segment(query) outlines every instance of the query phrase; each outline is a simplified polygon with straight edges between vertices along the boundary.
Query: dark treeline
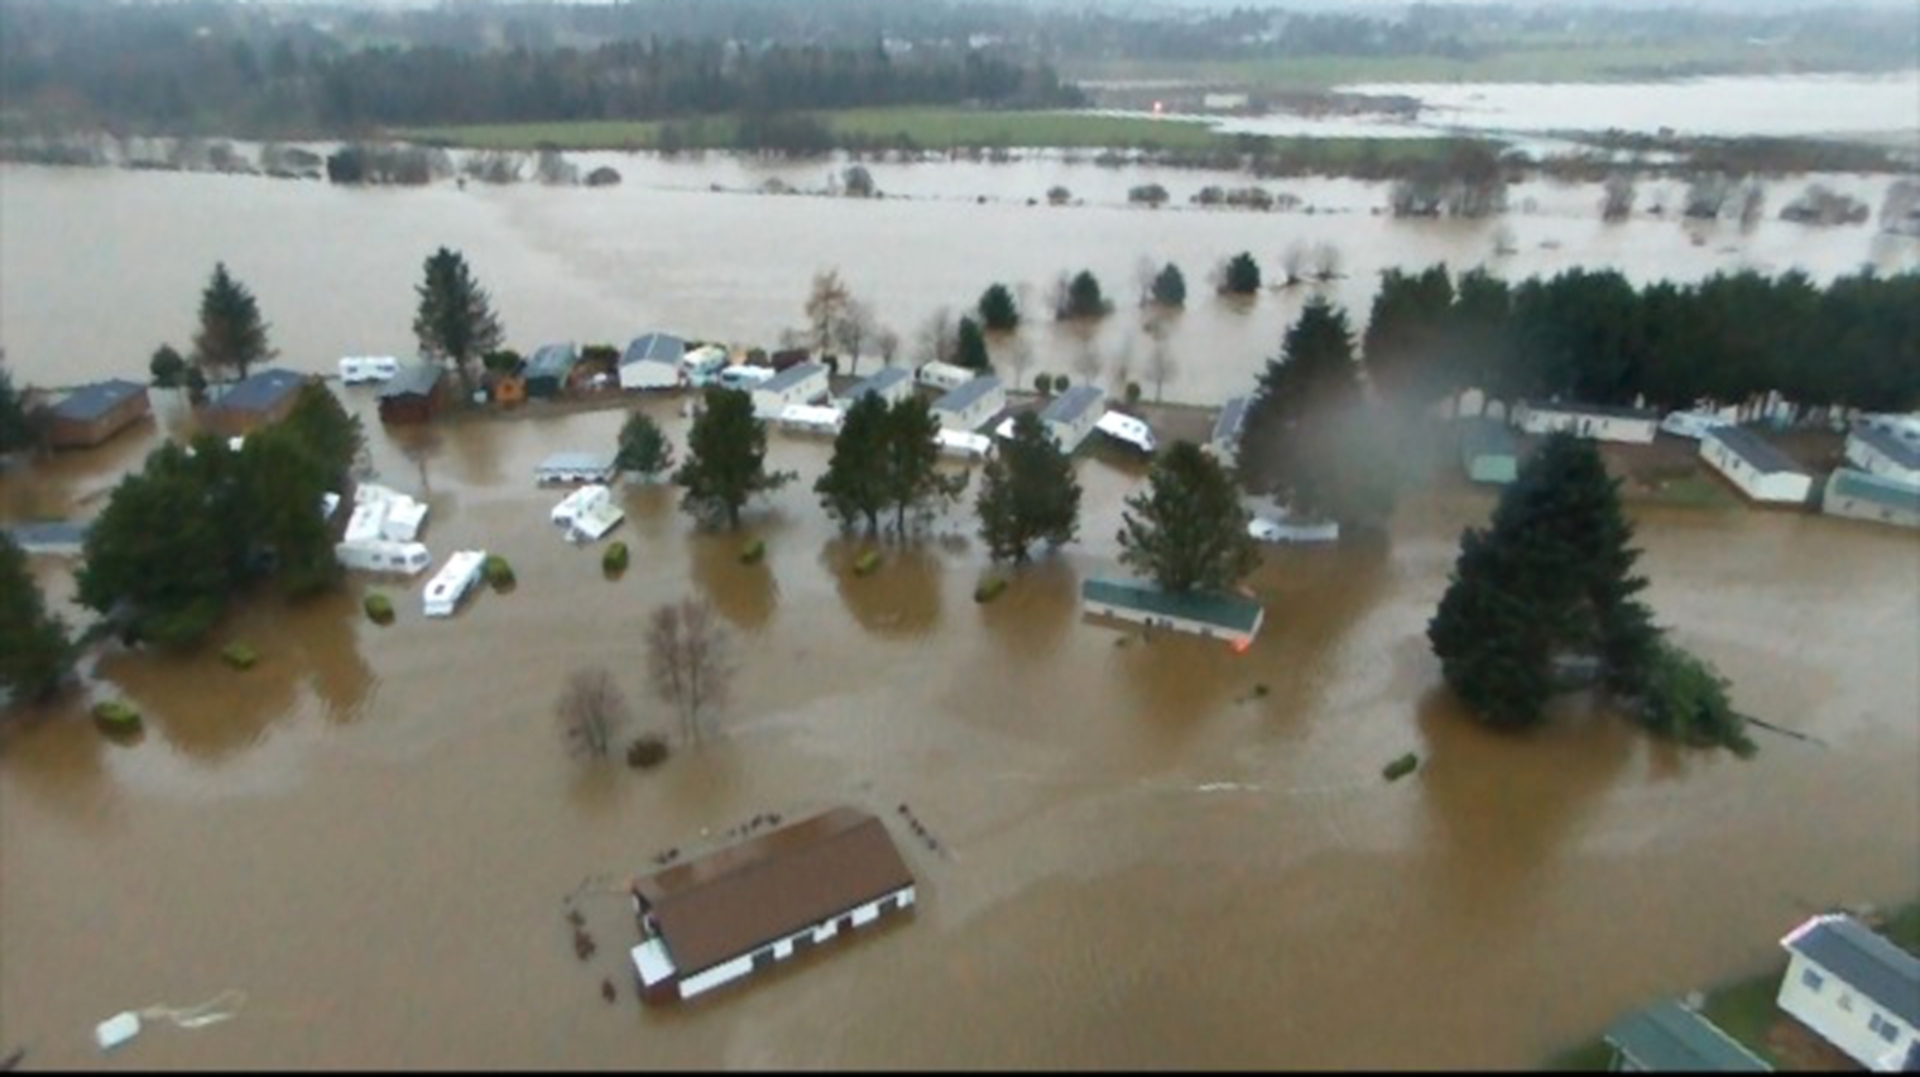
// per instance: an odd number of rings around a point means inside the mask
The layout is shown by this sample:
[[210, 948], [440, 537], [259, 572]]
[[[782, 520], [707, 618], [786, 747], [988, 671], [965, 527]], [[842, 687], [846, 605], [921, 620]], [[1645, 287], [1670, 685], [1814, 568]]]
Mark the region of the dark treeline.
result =
[[1368, 375], [1382, 390], [1430, 400], [1472, 386], [1504, 400], [1555, 398], [1594, 404], [1686, 409], [1703, 400], [1731, 406], [1757, 403], [1772, 391], [1802, 408], [1844, 407], [1873, 411], [1906, 411], [1920, 405], [1920, 273], [1844, 275], [1823, 289], [1798, 272], [1771, 278], [1754, 272], [1715, 275], [1695, 284], [1659, 282], [1637, 289], [1616, 271], [1572, 270], [1511, 285], [1478, 269], [1453, 279], [1443, 265], [1416, 274], [1385, 271], [1362, 342]]

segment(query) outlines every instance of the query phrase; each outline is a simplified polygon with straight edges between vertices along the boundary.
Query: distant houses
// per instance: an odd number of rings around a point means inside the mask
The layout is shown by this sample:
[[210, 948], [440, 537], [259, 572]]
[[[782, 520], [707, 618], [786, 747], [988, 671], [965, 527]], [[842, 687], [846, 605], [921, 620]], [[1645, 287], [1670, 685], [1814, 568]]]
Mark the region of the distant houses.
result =
[[1512, 409], [1513, 424], [1526, 433], [1538, 435], [1566, 432], [1582, 438], [1636, 444], [1652, 443], [1658, 430], [1661, 415], [1651, 410], [1595, 405], [1521, 402]]
[[49, 408], [48, 445], [54, 449], [89, 448], [101, 444], [152, 412], [147, 386], [122, 379], [110, 379], [79, 387]]
[[1920, 960], [1846, 914], [1822, 914], [1806, 920], [1780, 941], [1791, 957], [1777, 997], [1779, 1007], [1866, 1068], [1880, 1072], [1902, 1071], [1914, 1059], [1920, 1036]]
[[1096, 386], [1081, 385], [1072, 387], [1052, 400], [1040, 414], [1040, 421], [1062, 451], [1069, 454], [1075, 451], [1093, 431], [1105, 410], [1105, 392]]
[[680, 337], [654, 331], [629, 342], [618, 361], [618, 380], [622, 390], [655, 390], [677, 388], [682, 382], [681, 363], [686, 351], [685, 343]]
[[1920, 439], [1903, 436], [1891, 430], [1867, 423], [1858, 423], [1850, 430], [1845, 447], [1846, 459], [1862, 470], [1876, 475], [1910, 484], [1920, 484]]
[[568, 386], [570, 376], [580, 357], [578, 347], [572, 342], [543, 345], [527, 360], [524, 373], [526, 393], [529, 398], [552, 398], [560, 395]]
[[1699, 455], [1751, 500], [1778, 504], [1805, 504], [1810, 497], [1813, 479], [1811, 474], [1779, 449], [1749, 429], [1729, 425], [1712, 428], [1702, 435], [1699, 442]]
[[210, 432], [227, 437], [240, 437], [285, 418], [296, 402], [300, 388], [310, 380], [310, 375], [276, 367], [258, 371], [242, 380], [231, 384], [201, 412], [201, 422]]
[[1006, 406], [1005, 390], [999, 378], [993, 375], [980, 375], [949, 391], [933, 403], [931, 410], [943, 430], [958, 432], [972, 432], [984, 426], [1000, 413]]
[[1830, 475], [1823, 490], [1821, 508], [1827, 515], [1866, 520], [1911, 528], [1920, 528], [1920, 484], [1905, 483], [1894, 479], [1851, 468], [1840, 468]]
[[1619, 1020], [1605, 1031], [1604, 1041], [1614, 1051], [1611, 1072], [1689, 1072], [1768, 1073], [1772, 1068], [1698, 1013], [1668, 998]]
[[867, 812], [842, 806], [633, 880], [630, 885], [642, 941], [630, 951], [642, 999], [650, 1004], [690, 999], [769, 968], [886, 917], [911, 909], [916, 902], [916, 883], [880, 819]]
[[429, 422], [444, 404], [448, 382], [445, 369], [437, 362], [421, 361], [398, 369], [379, 390], [378, 399], [379, 417], [383, 423], [393, 424]]

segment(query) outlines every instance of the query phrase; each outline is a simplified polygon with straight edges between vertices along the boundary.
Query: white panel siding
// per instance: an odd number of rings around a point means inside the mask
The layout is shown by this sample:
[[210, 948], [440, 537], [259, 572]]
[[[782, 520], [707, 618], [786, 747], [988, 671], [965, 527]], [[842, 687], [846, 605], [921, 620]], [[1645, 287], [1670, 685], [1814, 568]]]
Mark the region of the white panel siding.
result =
[[[1878, 1070], [1898, 1069], [1899, 1060], [1916, 1037], [1916, 1030], [1825, 969], [1794, 952], [1778, 992], [1778, 1006], [1864, 1066]], [[1895, 1034], [1889, 1041], [1874, 1026], [1892, 1025]], [[1818, 976], [1821, 985], [1816, 989], [1807, 982], [1806, 973], [1810, 970]]]
[[681, 981], [680, 994], [682, 998], [691, 998], [721, 985], [743, 977], [752, 971], [752, 953], [743, 956], [712, 967]]
[[1779, 503], [1805, 503], [1811, 492], [1811, 476], [1792, 472], [1763, 473], [1717, 438], [1709, 436], [1701, 439], [1699, 452], [1702, 458], [1754, 500]]
[[[897, 907], [904, 909], [914, 904], [914, 888], [910, 885], [899, 890], [796, 932], [771, 944], [771, 950], [775, 961], [787, 959], [794, 955], [796, 941], [809, 936], [817, 943], [828, 941], [839, 933], [839, 921], [844, 917], [849, 917], [855, 927], [863, 926], [881, 918], [880, 903], [890, 897], [896, 899]], [[683, 979], [679, 987], [681, 998], [689, 998], [750, 974], [753, 970], [754, 954], [766, 951], [769, 946], [760, 946], [742, 955]]]

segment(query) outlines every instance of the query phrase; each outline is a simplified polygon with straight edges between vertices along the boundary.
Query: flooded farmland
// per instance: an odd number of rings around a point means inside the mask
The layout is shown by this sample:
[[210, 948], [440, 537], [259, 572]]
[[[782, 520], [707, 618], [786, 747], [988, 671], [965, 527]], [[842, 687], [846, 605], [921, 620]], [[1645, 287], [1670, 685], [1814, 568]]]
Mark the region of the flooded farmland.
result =
[[[551, 527], [531, 469], [548, 452], [612, 445], [620, 411], [544, 412], [382, 431], [368, 389], [347, 389], [382, 481], [426, 498], [434, 553], [480, 545], [513, 561], [518, 588], [478, 594], [449, 622], [420, 617], [420, 581], [368, 584], [297, 607], [266, 597], [240, 608], [215, 637], [252, 642], [264, 659], [240, 674], [215, 658], [104, 653], [90, 676], [147, 713], [144, 740], [110, 744], [72, 707], [9, 734], [0, 750], [0, 1039], [34, 1068], [1102, 1066], [1523, 1067], [1643, 1001], [1765, 966], [1791, 922], [1833, 902], [1905, 900], [1920, 882], [1920, 547], [1910, 533], [1789, 513], [1635, 508], [1651, 606], [1684, 643], [1721, 667], [1742, 710], [1821, 738], [1822, 746], [1764, 734], [1757, 759], [1679, 751], [1576, 704], [1535, 737], [1481, 731], [1444, 694], [1423, 636], [1464, 528], [1485, 519], [1492, 496], [1443, 483], [1405, 493], [1385, 550], [1271, 550], [1250, 583], [1268, 608], [1265, 631], [1245, 654], [1190, 638], [1131, 638], [1076, 616], [1078, 580], [1115, 571], [1121, 500], [1143, 482], [1139, 463], [1095, 450], [1076, 465], [1087, 494], [1079, 544], [1026, 570], [996, 603], [972, 602], [986, 559], [963, 509], [865, 579], [809, 492], [829, 443], [776, 432], [770, 462], [801, 474], [748, 519], [768, 558], [740, 565], [739, 537], [698, 534], [663, 488], [624, 491], [633, 567], [616, 582]], [[414, 277], [434, 244], [465, 249], [516, 341], [624, 339], [655, 327], [756, 341], [797, 322], [808, 276], [831, 264], [903, 330], [941, 303], [961, 307], [994, 279], [1040, 287], [1059, 269], [1089, 265], [1115, 288], [1141, 252], [1180, 260], [1194, 283], [1203, 259], [1312, 234], [1341, 242], [1350, 274], [1340, 293], [1362, 313], [1376, 268], [1484, 251], [1483, 228], [1372, 218], [1365, 185], [1326, 183], [1309, 199], [1354, 210], [1314, 217], [1015, 205], [1060, 175], [1079, 192], [1143, 177], [1039, 161], [878, 175], [884, 189], [929, 176], [917, 196], [873, 204], [707, 192], [690, 165], [653, 163], [615, 190], [356, 191], [229, 177], [1, 169], [0, 326], [18, 375], [47, 385], [139, 370], [160, 340], [185, 343], [199, 287], [219, 257], [256, 291], [287, 365], [325, 371], [339, 354], [408, 350]], [[623, 954], [635, 931], [617, 884], [671, 845], [694, 853], [761, 811], [798, 814], [843, 802], [883, 815], [922, 887], [915, 915], [678, 1012], [640, 1011]], [[654, 603], [706, 595], [731, 627], [739, 674], [712, 741], [647, 772], [568, 759], [551, 713], [570, 670], [609, 665], [646, 725], [666, 722], [645, 689], [639, 630]], [[1587, 192], [1542, 190], [1537, 214], [1515, 216], [1518, 273], [1594, 262], [1676, 277], [1746, 257], [1832, 274], [1872, 258], [1913, 259], [1863, 228], [1811, 231], [1773, 222], [1697, 246], [1671, 221], [1602, 230]], [[1213, 400], [1248, 383], [1298, 301], [1266, 294], [1246, 313], [1200, 303], [1183, 318], [1175, 399]], [[106, 488], [182, 419], [165, 400], [153, 425], [102, 448], [0, 476], [0, 520], [94, 513]], [[112, 1057], [95, 1052], [92, 1026], [122, 1009], [192, 1005], [231, 988], [248, 994], [236, 1018], [195, 1031], [157, 1023]], [[1070, 371], [1076, 343], [1034, 326], [1035, 369]], [[581, 887], [594, 956], [573, 954], [563, 900]], [[394, 593], [400, 620], [378, 629], [358, 609], [371, 586]], [[70, 599], [67, 561], [35, 561], [56, 601]], [[1411, 749], [1422, 769], [1389, 786], [1379, 767]], [[686, 424], [664, 399], [647, 404], [682, 445]], [[938, 839], [937, 850], [898, 825], [901, 803]], [[1178, 199], [1202, 177], [1168, 174]]]

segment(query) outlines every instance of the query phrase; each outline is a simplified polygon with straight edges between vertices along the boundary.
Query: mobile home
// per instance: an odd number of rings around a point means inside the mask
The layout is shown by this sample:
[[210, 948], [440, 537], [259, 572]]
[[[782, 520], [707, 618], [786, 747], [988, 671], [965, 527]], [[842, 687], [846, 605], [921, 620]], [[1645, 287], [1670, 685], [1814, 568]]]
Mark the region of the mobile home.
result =
[[427, 617], [450, 617], [463, 598], [479, 580], [487, 555], [485, 550], [460, 550], [451, 555], [445, 565], [428, 583], [423, 594], [423, 611]]
[[1659, 413], [1649, 410], [1597, 405], [1522, 402], [1513, 408], [1513, 424], [1527, 433], [1537, 435], [1566, 432], [1582, 438], [1625, 443], [1646, 444], [1654, 441], [1660, 421]]
[[976, 370], [935, 360], [928, 362], [919, 367], [916, 373], [916, 379], [919, 384], [943, 392], [950, 391], [975, 379], [980, 374]]
[[1005, 391], [998, 377], [991, 375], [981, 375], [946, 393], [933, 404], [931, 409], [942, 429], [966, 432], [976, 430], [985, 425], [1006, 407]]
[[1828, 515], [1865, 520], [1912, 528], [1920, 528], [1920, 484], [1905, 483], [1894, 479], [1851, 468], [1842, 468], [1833, 472], [1827, 480], [1822, 496], [1822, 511]]
[[1064, 453], [1073, 453], [1093, 430], [1105, 411], [1105, 393], [1097, 387], [1087, 385], [1073, 386], [1052, 400], [1040, 415], [1040, 420]]
[[54, 448], [86, 448], [99, 445], [151, 413], [150, 399], [146, 385], [122, 379], [111, 379], [78, 388], [51, 407], [47, 436], [48, 444]]
[[1812, 476], [1778, 448], [1746, 428], [1731, 425], [1714, 428], [1701, 437], [1699, 445], [1699, 455], [1752, 500], [1772, 503], [1804, 504], [1811, 494]]
[[750, 389], [756, 416], [763, 419], [777, 418], [785, 407], [792, 405], [805, 405], [827, 397], [830, 391], [827, 369], [821, 364], [808, 362], [794, 365]]
[[1082, 615], [1112, 619], [1200, 635], [1205, 638], [1223, 638], [1237, 649], [1245, 649], [1256, 636], [1264, 619], [1263, 604], [1245, 596], [1222, 592], [1167, 592], [1147, 582], [1097, 579], [1086, 579], [1081, 584]]
[[342, 383], [350, 385], [355, 384], [384, 382], [398, 374], [401, 364], [396, 356], [350, 356], [339, 359], [339, 372]]
[[543, 484], [610, 483], [616, 472], [614, 455], [574, 451], [556, 453], [545, 458], [535, 469], [536, 483]]
[[696, 388], [701, 388], [716, 382], [728, 368], [729, 358], [726, 348], [710, 344], [689, 350], [682, 358], [681, 368], [686, 384]]
[[424, 571], [432, 562], [431, 553], [424, 544], [417, 542], [397, 542], [384, 539], [344, 540], [335, 545], [336, 560], [345, 568], [368, 571], [397, 573], [412, 576]]
[[1780, 941], [1791, 958], [1777, 994], [1777, 1006], [1870, 1071], [1886, 1072], [1902, 1071], [1920, 1039], [1920, 960], [1848, 915], [1830, 913], [1809, 918]]
[[653, 332], [632, 340], [622, 354], [618, 366], [620, 387], [625, 390], [651, 390], [675, 388], [682, 384], [683, 376], [681, 363], [685, 353], [685, 341], [669, 334]]
[[1850, 432], [1845, 447], [1845, 458], [1863, 471], [1910, 484], [1920, 484], [1920, 438], [1905, 436], [1896, 430], [1869, 423], [1857, 423]]
[[890, 405], [908, 397], [913, 392], [913, 381], [911, 373], [903, 367], [887, 367], [860, 381], [843, 397], [843, 405], [850, 406], [869, 393], [880, 396], [884, 402]]

